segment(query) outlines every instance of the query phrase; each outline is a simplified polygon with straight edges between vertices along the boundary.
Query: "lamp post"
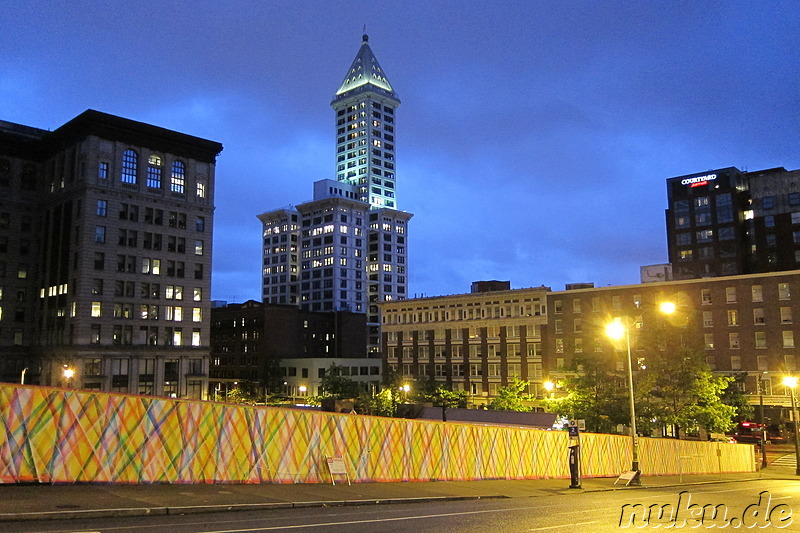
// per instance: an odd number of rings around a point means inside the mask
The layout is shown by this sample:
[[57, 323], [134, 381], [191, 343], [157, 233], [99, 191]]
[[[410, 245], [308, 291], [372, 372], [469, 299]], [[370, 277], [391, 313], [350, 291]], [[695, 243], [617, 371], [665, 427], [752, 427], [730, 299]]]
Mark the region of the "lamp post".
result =
[[616, 320], [607, 326], [606, 332], [609, 337], [616, 340], [620, 340], [624, 335], [626, 343], [627, 353], [627, 366], [630, 416], [630, 430], [632, 442], [632, 463], [631, 470], [637, 473], [630, 482], [630, 485], [641, 485], [639, 465], [639, 456], [638, 439], [636, 427], [636, 422], [632, 365], [632, 361], [630, 337], [630, 323], [623, 325], [621, 321]]
[[[760, 438], [761, 436], [761, 467], [765, 469], [768, 465], [766, 451], [767, 435], [764, 411], [764, 393], [762, 379], [762, 374], [757, 375], [757, 391], [759, 395], [759, 422], [761, 425]], [[766, 372], [762, 373], [766, 375]]]
[[[639, 468], [639, 445], [636, 427], [636, 421], [632, 364], [632, 356], [630, 332], [631, 324], [630, 317], [626, 316], [624, 325], [621, 319], [618, 318], [606, 326], [606, 333], [609, 338], [616, 340], [621, 340], [624, 336], [626, 344], [627, 358], [627, 370], [630, 414], [630, 428], [632, 444], [632, 462], [631, 471], [637, 472], [629, 484], [632, 485], [641, 485], [641, 472]], [[668, 301], [663, 301], [658, 306], [659, 312], [667, 315], [675, 313], [677, 308], [675, 303]], [[644, 312], [637, 317], [634, 323], [639, 321], [644, 316]]]
[[795, 452], [796, 458], [796, 475], [800, 475], [800, 432], [798, 429], [798, 420], [796, 408], [795, 389], [798, 384], [798, 378], [793, 376], [785, 376], [782, 383], [790, 389], [794, 437]]

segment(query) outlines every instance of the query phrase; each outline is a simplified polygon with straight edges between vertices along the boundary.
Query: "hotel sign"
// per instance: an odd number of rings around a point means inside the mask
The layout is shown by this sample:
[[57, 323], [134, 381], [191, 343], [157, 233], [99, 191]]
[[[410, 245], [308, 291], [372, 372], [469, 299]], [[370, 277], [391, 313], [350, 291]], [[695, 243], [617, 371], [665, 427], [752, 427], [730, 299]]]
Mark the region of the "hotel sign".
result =
[[685, 185], [689, 185], [691, 187], [696, 187], [700, 186], [707, 185], [709, 181], [715, 180], [718, 176], [715, 174], [707, 174], [701, 176], [686, 178], [681, 181], [681, 184]]

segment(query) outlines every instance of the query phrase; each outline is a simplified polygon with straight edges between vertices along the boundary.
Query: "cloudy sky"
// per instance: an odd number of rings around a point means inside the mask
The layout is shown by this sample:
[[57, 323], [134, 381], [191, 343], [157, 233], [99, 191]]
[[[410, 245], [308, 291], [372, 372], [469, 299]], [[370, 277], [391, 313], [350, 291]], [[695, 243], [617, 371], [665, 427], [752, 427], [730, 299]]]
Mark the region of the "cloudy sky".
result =
[[218, 160], [212, 298], [231, 301], [260, 298], [260, 212], [312, 199], [312, 181], [335, 176], [335, 119], [329, 104], [359, 47], [365, 24], [372, 48], [402, 101], [396, 123], [398, 208], [415, 214], [409, 229], [409, 294], [435, 295], [468, 292], [472, 280], [509, 279], [514, 288], [546, 285], [558, 290], [573, 282], [593, 282], [598, 286], [638, 283], [640, 266], [666, 262], [666, 178], [730, 165], [749, 170], [777, 167], [800, 168], [800, 19], [797, 2], [721, 1], [395, 1], [225, 1], [5, 0], [0, 14], [0, 120], [53, 130], [89, 108], [219, 141], [225, 146]]

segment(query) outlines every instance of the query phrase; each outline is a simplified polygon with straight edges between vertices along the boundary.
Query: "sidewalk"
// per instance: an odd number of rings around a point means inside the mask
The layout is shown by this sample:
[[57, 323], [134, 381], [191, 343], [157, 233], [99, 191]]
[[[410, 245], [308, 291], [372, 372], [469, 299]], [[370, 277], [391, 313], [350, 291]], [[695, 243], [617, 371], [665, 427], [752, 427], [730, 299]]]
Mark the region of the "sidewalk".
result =
[[582, 479], [582, 489], [569, 489], [569, 479], [410, 482], [406, 483], [363, 483], [348, 485], [344, 483], [331, 484], [195, 485], [160, 484], [144, 485], [102, 484], [67, 485], [0, 485], [0, 521], [69, 519], [94, 517], [200, 513], [233, 510], [261, 510], [273, 508], [391, 503], [422, 501], [506, 498], [576, 494], [587, 491], [634, 490], [650, 487], [686, 486], [695, 484], [745, 481], [757, 479], [798, 479], [793, 469], [772, 466], [759, 473], [668, 476], [645, 476], [641, 487], [626, 487], [614, 484], [617, 478], [598, 478]]

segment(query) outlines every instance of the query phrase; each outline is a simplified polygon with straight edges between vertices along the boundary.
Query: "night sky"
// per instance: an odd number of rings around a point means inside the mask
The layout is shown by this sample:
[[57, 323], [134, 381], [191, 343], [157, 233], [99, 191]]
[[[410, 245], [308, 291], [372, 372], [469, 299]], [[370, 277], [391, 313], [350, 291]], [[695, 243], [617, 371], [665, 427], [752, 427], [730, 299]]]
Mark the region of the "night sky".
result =
[[517, 288], [545, 285], [561, 291], [565, 283], [592, 282], [599, 286], [639, 283], [639, 266], [667, 262], [665, 230], [666, 178], [731, 165], [747, 171], [776, 167], [800, 169], [800, 9], [797, 2], [637, 1], [356, 1], [54, 1], [4, 0], [0, 14], [0, 119], [52, 130], [90, 108], [224, 143], [217, 164], [213, 299], [232, 301], [260, 298], [260, 225], [257, 214], [312, 199], [312, 181], [335, 176], [335, 118], [329, 104], [359, 48], [365, 24], [372, 48], [402, 102], [397, 112], [397, 207], [415, 214], [409, 226], [409, 296], [466, 293], [472, 280], [507, 279]]

